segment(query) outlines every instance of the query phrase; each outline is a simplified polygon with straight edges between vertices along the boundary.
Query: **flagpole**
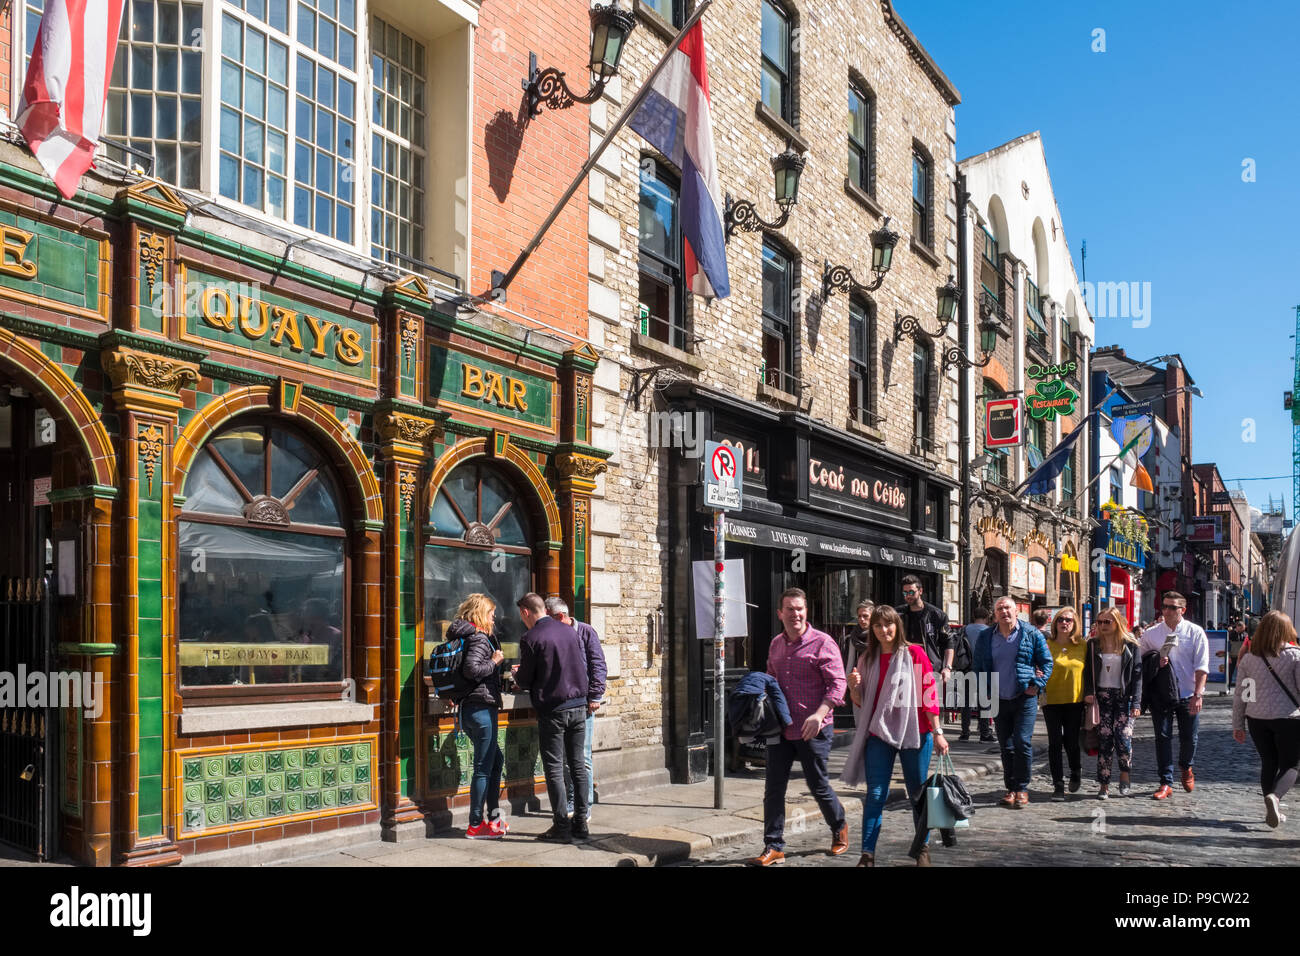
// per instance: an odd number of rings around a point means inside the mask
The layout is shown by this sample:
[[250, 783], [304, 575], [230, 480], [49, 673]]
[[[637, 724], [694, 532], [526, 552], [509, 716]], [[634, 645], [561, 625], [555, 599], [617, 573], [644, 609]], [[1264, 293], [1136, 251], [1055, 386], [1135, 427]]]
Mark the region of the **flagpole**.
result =
[[467, 301], [503, 300], [507, 289], [531, 255], [541, 243], [546, 233], [618, 133], [622, 131], [651, 90], [653, 82], [668, 64], [685, 34], [698, 22], [714, 0], [700, 0], [694, 12], [667, 48], [664, 55], [648, 76], [643, 85], [589, 157], [540, 227], [504, 275], [500, 282], [496, 282], [488, 293], [477, 297], [467, 297]]
[[1108, 469], [1109, 465], [1122, 458], [1141, 437], [1151, 430], [1153, 423], [1149, 423], [1119, 453], [1106, 462], [1106, 468], [1099, 468], [1097, 474], [1086, 484], [1081, 492], [1071, 500], [1070, 505], [1072, 505], [1080, 499], [1088, 490]]

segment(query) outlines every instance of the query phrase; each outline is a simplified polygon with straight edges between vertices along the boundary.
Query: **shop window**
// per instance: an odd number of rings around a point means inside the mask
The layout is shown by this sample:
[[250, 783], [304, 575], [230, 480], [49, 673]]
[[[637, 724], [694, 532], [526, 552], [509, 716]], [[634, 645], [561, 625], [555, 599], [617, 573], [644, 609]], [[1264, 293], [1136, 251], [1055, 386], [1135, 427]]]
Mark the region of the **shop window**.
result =
[[426, 150], [426, 46], [375, 15], [371, 19], [371, 69], [373, 117], [371, 156], [371, 256], [399, 264], [424, 262], [424, 228]]
[[930, 343], [917, 338], [914, 342], [913, 357], [913, 401], [914, 419], [913, 423], [915, 442], [918, 448], [918, 452], [930, 450], [932, 446], [931, 417], [931, 391], [930, 372], [932, 352]]
[[682, 262], [683, 246], [679, 220], [679, 196], [678, 181], [660, 162], [648, 157], [641, 162], [639, 220], [639, 277], [640, 333], [684, 350], [686, 344], [685, 309]]
[[875, 101], [864, 85], [852, 80], [849, 87], [848, 147], [848, 178], [853, 185], [869, 195], [875, 195], [874, 166], [874, 145], [873, 141]]
[[514, 602], [533, 589], [531, 525], [520, 492], [491, 465], [472, 463], [459, 466], [448, 475], [436, 493], [430, 511], [429, 532], [424, 551], [424, 564], [426, 648], [439, 641], [460, 603], [471, 593], [485, 593], [496, 602], [496, 632], [508, 661], [517, 663], [523, 630]]
[[772, 0], [763, 0], [761, 34], [761, 101], [786, 123], [793, 125], [793, 116], [791, 86], [792, 62], [792, 35], [791, 18], [784, 8]]
[[1072, 509], [1074, 505], [1075, 489], [1074, 454], [1072, 450], [1067, 456], [1062, 471], [1060, 485], [1063, 505], [1068, 509]]
[[874, 424], [879, 419], [875, 413], [876, 399], [874, 392], [874, 383], [872, 356], [876, 325], [874, 304], [867, 300], [852, 298], [849, 305], [850, 350], [849, 361], [849, 392], [850, 414], [853, 420], [866, 424]]
[[926, 494], [923, 519], [923, 530], [933, 537], [946, 540], [948, 527], [948, 495], [940, 488], [929, 488]]
[[794, 264], [792, 259], [770, 240], [765, 240], [763, 247], [762, 289], [763, 293], [763, 355], [762, 380], [768, 385], [786, 392], [797, 393], [793, 356], [793, 316], [792, 299]]
[[931, 160], [919, 148], [914, 147], [912, 157], [912, 235], [917, 242], [928, 248], [933, 248], [933, 239], [930, 215], [933, 191], [933, 172]]
[[183, 692], [192, 697], [302, 696], [337, 687], [348, 675], [348, 567], [342, 498], [330, 464], [312, 445], [285, 429], [267, 424], [239, 424], [218, 434], [198, 453], [184, 485], [185, 499], [178, 531], [179, 665]]

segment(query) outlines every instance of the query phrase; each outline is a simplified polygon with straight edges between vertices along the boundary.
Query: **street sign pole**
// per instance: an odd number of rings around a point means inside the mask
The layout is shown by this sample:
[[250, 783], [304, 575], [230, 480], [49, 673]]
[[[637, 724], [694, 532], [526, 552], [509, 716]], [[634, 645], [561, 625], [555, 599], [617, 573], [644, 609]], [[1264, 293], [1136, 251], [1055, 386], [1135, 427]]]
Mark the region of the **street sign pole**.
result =
[[715, 713], [714, 718], [715, 740], [714, 755], [715, 785], [714, 789], [715, 809], [724, 809], [725, 749], [725, 701], [724, 682], [726, 655], [724, 634], [726, 610], [725, 595], [725, 511], [719, 508], [715, 513], [714, 529], [715, 593], [714, 624], [715, 674]]

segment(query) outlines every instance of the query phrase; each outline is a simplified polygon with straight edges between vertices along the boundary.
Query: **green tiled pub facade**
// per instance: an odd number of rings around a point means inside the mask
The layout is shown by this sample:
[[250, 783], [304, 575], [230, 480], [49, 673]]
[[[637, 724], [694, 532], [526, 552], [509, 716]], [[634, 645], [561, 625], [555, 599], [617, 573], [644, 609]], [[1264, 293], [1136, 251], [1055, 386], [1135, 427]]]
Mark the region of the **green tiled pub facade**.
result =
[[[85, 191], [63, 202], [24, 154], [0, 154], [0, 394], [9, 394], [13, 427], [0, 461], [24, 490], [6, 517], [8, 559], [0, 574], [52, 609], [46, 640], [55, 668], [100, 677], [105, 689], [100, 708], [52, 707], [38, 725], [53, 759], [52, 843], [41, 846], [95, 865], [163, 865], [199, 854], [352, 827], [396, 840], [444, 823], [467, 799], [470, 759], [451, 717], [429, 698], [422, 663], [461, 600], [474, 589], [496, 597], [499, 621], [517, 621], [513, 601], [525, 588], [566, 597], [579, 615], [587, 608], [588, 499], [607, 454], [590, 446], [589, 399], [597, 355], [493, 320], [459, 320], [415, 275], [383, 286], [361, 272], [300, 264], [212, 218], [187, 214], [186, 201], [157, 183]], [[500, 721], [510, 797], [532, 801], [540, 783], [535, 717], [524, 695], [514, 695]]]

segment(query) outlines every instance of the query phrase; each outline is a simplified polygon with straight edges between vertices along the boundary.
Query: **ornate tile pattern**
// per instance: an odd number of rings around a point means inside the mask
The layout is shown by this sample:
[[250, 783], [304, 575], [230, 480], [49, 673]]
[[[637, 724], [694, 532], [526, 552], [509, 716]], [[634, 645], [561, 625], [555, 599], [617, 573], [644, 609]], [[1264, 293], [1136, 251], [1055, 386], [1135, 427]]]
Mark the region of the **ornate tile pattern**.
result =
[[259, 751], [181, 757], [180, 776], [184, 831], [203, 831], [255, 822], [274, 823], [279, 818], [310, 812], [335, 812], [376, 802], [377, 792], [373, 762], [375, 742], [369, 740], [342, 744], [323, 742]]
[[[434, 731], [427, 735], [427, 780], [430, 794], [443, 794], [468, 791], [473, 771], [473, 748], [467, 735], [457, 735], [453, 729], [445, 733]], [[537, 727], [534, 723], [512, 726], [498, 726], [498, 742], [503, 752], [503, 783], [534, 781], [543, 776]]]

